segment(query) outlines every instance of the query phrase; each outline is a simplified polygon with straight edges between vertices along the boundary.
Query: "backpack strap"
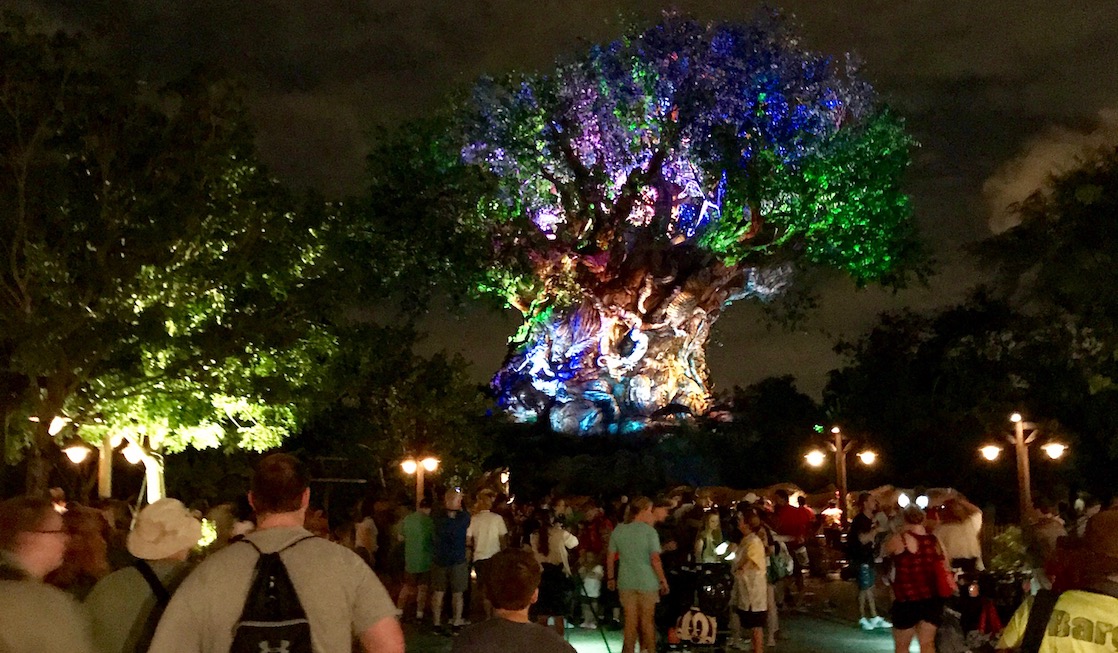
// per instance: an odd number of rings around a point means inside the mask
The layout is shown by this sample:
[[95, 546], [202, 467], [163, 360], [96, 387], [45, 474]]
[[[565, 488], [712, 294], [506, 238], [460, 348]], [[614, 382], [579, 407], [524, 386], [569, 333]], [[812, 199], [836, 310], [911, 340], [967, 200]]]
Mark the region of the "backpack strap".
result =
[[162, 583], [150, 565], [146, 560], [139, 559], [133, 565], [143, 577], [150, 587], [156, 598], [157, 605], [156, 610], [161, 611], [166, 606], [169, 601], [171, 596], [169, 591]]
[[[307, 540], [314, 539], [318, 536], [311, 534], [300, 538], [281, 548], [271, 553], [279, 553], [291, 548], [300, 543]], [[238, 541], [241, 541], [250, 544], [257, 552], [259, 554], [263, 555], [264, 553], [254, 542], [247, 538], [244, 538]]]
[[1050, 590], [1042, 589], [1035, 596], [1028, 618], [1019, 653], [1038, 653], [1056, 603], [1060, 595]]

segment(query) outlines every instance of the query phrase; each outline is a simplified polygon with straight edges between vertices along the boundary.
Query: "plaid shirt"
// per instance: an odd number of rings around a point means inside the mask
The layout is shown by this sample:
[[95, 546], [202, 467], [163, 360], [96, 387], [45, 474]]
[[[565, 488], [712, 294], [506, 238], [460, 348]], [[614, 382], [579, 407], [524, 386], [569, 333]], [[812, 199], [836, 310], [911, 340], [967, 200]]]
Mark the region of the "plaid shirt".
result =
[[939, 572], [937, 566], [943, 566], [943, 557], [938, 548], [935, 535], [919, 535], [911, 532], [902, 534], [903, 540], [912, 537], [917, 541], [918, 546], [915, 554], [906, 547], [901, 553], [894, 555], [895, 577], [892, 584], [896, 601], [916, 601], [938, 597], [936, 576]]

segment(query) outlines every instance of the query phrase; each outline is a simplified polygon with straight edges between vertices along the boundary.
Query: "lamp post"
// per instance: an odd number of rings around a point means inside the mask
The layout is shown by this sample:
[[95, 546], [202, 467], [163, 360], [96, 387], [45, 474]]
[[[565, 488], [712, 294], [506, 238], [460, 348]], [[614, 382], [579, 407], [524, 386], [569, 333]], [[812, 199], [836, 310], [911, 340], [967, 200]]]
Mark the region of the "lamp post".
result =
[[[1014, 425], [1014, 432], [1006, 438], [1014, 446], [1016, 455], [1020, 519], [1024, 520], [1033, 504], [1031, 496], [1031, 481], [1029, 447], [1036, 439], [1038, 432], [1036, 423], [1025, 421], [1020, 413], [1014, 412], [1009, 418]], [[1059, 459], [1067, 450], [1066, 445], [1050, 441], [1041, 447], [1051, 459]], [[994, 461], [1000, 456], [1001, 446], [990, 444], [978, 449], [983, 458], [989, 461]]]
[[418, 510], [424, 494], [424, 472], [434, 472], [438, 467], [439, 463], [438, 459], [430, 456], [426, 456], [420, 459], [416, 457], [410, 457], [401, 462], [401, 468], [405, 474], [411, 475], [415, 474], [416, 488], [416, 498], [415, 503], [417, 511]]
[[[830, 430], [834, 440], [828, 444], [834, 450], [837, 487], [838, 487], [840, 507], [842, 511], [842, 524], [847, 524], [847, 511], [846, 498], [848, 490], [847, 475], [847, 455], [854, 447], [855, 441], [845, 437], [837, 425]], [[826, 455], [823, 451], [816, 449], [805, 455], [806, 462], [813, 467], [820, 467], [825, 463]], [[876, 462], [877, 454], [869, 449], [860, 452], [856, 455], [864, 465], [869, 466]]]

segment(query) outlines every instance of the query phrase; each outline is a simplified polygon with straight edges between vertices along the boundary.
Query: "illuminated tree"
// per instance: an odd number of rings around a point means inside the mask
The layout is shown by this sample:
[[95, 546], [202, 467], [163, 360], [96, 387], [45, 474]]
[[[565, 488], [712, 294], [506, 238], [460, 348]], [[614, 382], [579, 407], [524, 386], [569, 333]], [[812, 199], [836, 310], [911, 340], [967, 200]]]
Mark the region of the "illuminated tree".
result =
[[795, 273], [814, 267], [834, 268], [850, 274], [858, 284], [879, 281], [899, 285], [918, 258], [907, 197], [899, 190], [911, 143], [897, 118], [881, 106], [849, 62], [843, 65], [803, 48], [779, 17], [766, 17], [751, 26], [713, 25], [670, 17], [647, 31], [592, 49], [545, 75], [480, 82], [461, 118], [461, 160], [481, 171], [491, 189], [459, 220], [468, 227], [484, 224], [490, 249], [482, 292], [495, 294], [523, 313], [526, 322], [512, 340], [508, 359], [492, 383], [503, 406], [522, 422], [546, 418], [555, 430], [574, 433], [626, 432], [640, 428], [661, 414], [707, 411], [710, 401], [705, 349], [712, 324], [733, 300], [770, 300], [789, 288]]
[[321, 248], [315, 239], [322, 212], [306, 211], [256, 164], [244, 111], [230, 87], [192, 76], [165, 87], [151, 87], [96, 59], [80, 37], [41, 34], [19, 18], [8, 14], [0, 24], [0, 388], [0, 406], [6, 454], [25, 446], [29, 456], [28, 491], [45, 492], [52, 417], [65, 414], [84, 424], [81, 437], [132, 435], [156, 449], [222, 444], [258, 449], [273, 446], [293, 427], [293, 408], [275, 397], [284, 386], [298, 387], [313, 377], [315, 359], [334, 350], [333, 339], [318, 326], [316, 276]]

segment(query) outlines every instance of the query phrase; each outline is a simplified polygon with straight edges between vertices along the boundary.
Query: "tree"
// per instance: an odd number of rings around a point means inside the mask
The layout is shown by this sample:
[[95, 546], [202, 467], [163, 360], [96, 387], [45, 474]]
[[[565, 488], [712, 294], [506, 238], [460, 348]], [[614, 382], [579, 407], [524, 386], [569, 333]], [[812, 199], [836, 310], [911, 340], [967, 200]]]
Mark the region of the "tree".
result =
[[309, 416], [301, 433], [290, 441], [292, 445], [322, 454], [344, 456], [361, 469], [398, 469], [393, 465], [409, 455], [431, 454], [440, 458], [440, 475], [462, 479], [478, 476], [490, 451], [487, 435], [495, 420], [487, 418], [493, 407], [480, 387], [469, 380], [467, 363], [460, 357], [440, 353], [425, 359], [412, 352], [419, 335], [407, 325], [380, 326], [357, 323], [342, 330], [340, 337], [345, 344], [344, 351], [332, 357], [323, 373], [324, 383], [313, 389], [318, 409]]
[[750, 26], [705, 25], [671, 15], [651, 29], [590, 50], [548, 74], [479, 82], [459, 119], [462, 161], [484, 175], [468, 212], [453, 214], [469, 234], [481, 228], [487, 237], [485, 278], [477, 287], [523, 312], [525, 324], [512, 339], [508, 358], [492, 385], [503, 407], [521, 421], [547, 420], [556, 431], [586, 434], [638, 430], [664, 412], [703, 414], [711, 404], [705, 349], [711, 325], [731, 302], [745, 298], [769, 300], [789, 288], [795, 271], [832, 267], [850, 274], [859, 285], [876, 281], [899, 285], [919, 258], [906, 197], [899, 189], [911, 144], [897, 117], [880, 105], [849, 61], [843, 66], [799, 46], [797, 38], [779, 18], [767, 17]]
[[94, 58], [82, 37], [42, 34], [20, 17], [7, 13], [0, 25], [0, 281], [0, 383], [6, 451], [29, 447], [28, 492], [44, 492], [54, 417], [68, 415], [85, 424], [82, 437], [126, 435], [153, 450], [224, 441], [251, 448], [273, 447], [292, 426], [291, 406], [264, 399], [290, 380], [296, 387], [334, 343], [313, 318], [319, 246], [314, 228], [323, 211], [306, 211], [256, 164], [245, 112], [231, 86], [196, 75], [154, 89]]
[[[1015, 505], [1015, 496], [1002, 490], [1015, 487], [1012, 465], [1001, 465], [975, 477], [978, 447], [1001, 440], [1011, 426], [1007, 416], [1017, 411], [1044, 425], [1047, 436], [1074, 442], [1084, 415], [1097, 413], [1085, 403], [1088, 388], [1080, 361], [1086, 351], [1063, 325], [1021, 313], [1005, 301], [979, 290], [965, 303], [925, 314], [908, 311], [883, 314], [873, 328], [853, 342], [840, 343], [836, 350], [847, 357], [847, 365], [831, 372], [824, 394], [824, 406], [845, 432], [863, 436], [882, 453], [881, 465], [908, 485], [955, 486], [981, 500], [998, 500], [1007, 508]], [[1039, 483], [1044, 474], [1061, 474], [1070, 479], [1093, 464], [1077, 456], [1084, 463], [1076, 468], [1063, 461], [1058, 469], [1045, 469], [1040, 459], [1033, 467]]]
[[[1051, 413], [1076, 434], [1081, 450], [1073, 456], [1093, 487], [1114, 491], [1110, 470], [1118, 459], [1118, 441], [1112, 427], [1118, 413], [1118, 266], [1118, 148], [1111, 147], [1085, 154], [1079, 167], [1051, 178], [1047, 183], [1014, 208], [1020, 224], [975, 245], [972, 250], [994, 277], [994, 290], [1008, 302], [1059, 332], [1074, 345], [1061, 352], [1067, 364], [1077, 372], [1082, 389], [1076, 394], [1057, 393], [1065, 398], [1054, 405]], [[1036, 392], [1039, 397], [1051, 396], [1051, 383]]]

